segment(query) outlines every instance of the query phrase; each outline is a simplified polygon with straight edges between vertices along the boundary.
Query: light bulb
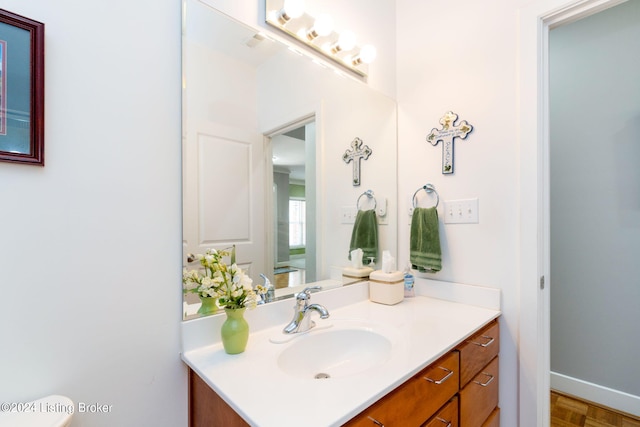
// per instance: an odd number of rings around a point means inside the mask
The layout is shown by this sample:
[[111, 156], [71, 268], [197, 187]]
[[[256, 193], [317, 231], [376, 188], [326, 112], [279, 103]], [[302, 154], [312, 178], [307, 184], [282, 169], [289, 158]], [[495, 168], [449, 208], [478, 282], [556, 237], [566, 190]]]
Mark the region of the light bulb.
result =
[[285, 25], [292, 19], [298, 18], [304, 14], [304, 0], [285, 0], [283, 7], [277, 13], [277, 19], [281, 25]]
[[330, 34], [333, 30], [333, 20], [330, 15], [326, 14], [320, 14], [316, 19], [314, 25], [315, 32], [320, 36], [326, 36]]
[[341, 51], [349, 51], [355, 47], [356, 41], [355, 34], [350, 31], [346, 30], [341, 33], [337, 42], [332, 47], [333, 54]]
[[327, 14], [320, 14], [316, 19], [312, 28], [304, 33], [309, 41], [313, 41], [315, 39], [320, 36], [326, 36], [332, 33], [333, 27], [333, 21], [331, 17]]
[[267, 14], [267, 20], [270, 21], [275, 21], [279, 19], [280, 19], [280, 12], [276, 10], [270, 10]]
[[365, 45], [361, 48], [360, 55], [361, 61], [367, 64], [369, 64], [374, 61], [377, 55], [377, 51], [375, 47], [371, 45]]
[[285, 0], [283, 8], [284, 13], [291, 18], [298, 18], [304, 14], [304, 0]]

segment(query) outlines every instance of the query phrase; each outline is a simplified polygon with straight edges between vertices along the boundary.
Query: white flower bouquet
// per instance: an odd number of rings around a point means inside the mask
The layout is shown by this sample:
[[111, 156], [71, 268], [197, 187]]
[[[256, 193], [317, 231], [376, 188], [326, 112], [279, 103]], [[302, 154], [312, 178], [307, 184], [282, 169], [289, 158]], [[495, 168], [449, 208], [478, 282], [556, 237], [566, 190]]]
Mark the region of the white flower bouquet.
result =
[[[183, 269], [183, 276], [184, 292], [192, 292], [203, 298], [217, 298], [219, 307], [232, 309], [245, 308], [254, 309], [260, 296], [267, 291], [260, 285], [255, 291], [252, 286], [253, 282], [235, 262], [235, 248], [231, 251], [210, 249], [204, 254], [189, 255], [199, 261], [202, 268], [193, 270]], [[227, 265], [224, 261], [224, 256], [231, 256], [231, 265]]]

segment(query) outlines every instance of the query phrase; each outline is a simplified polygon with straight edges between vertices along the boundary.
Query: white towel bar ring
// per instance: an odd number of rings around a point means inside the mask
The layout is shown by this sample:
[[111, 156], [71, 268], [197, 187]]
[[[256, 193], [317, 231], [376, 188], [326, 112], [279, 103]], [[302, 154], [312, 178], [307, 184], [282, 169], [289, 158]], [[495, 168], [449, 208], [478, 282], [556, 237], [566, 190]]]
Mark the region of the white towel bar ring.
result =
[[376, 209], [377, 205], [377, 201], [374, 196], [374, 192], [371, 190], [367, 190], [358, 197], [356, 205], [357, 209], [360, 210], [360, 200], [363, 196], [367, 196], [368, 199], [373, 199], [374, 205], [373, 209]]
[[413, 209], [414, 208], [418, 207], [417, 206], [416, 196], [420, 190], [423, 190], [428, 193], [434, 193], [436, 197], [436, 202], [434, 207], [438, 208], [437, 207], [439, 203], [439, 196], [435, 188], [432, 184], [428, 183], [421, 187], [416, 190], [412, 198]]

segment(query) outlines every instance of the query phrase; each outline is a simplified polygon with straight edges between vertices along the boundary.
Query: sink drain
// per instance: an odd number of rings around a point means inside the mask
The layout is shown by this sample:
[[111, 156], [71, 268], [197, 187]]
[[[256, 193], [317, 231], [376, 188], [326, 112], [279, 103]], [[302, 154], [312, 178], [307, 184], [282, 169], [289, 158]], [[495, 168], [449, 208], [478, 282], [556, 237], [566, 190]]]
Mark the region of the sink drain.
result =
[[326, 379], [330, 378], [330, 375], [326, 373], [319, 373], [314, 376], [315, 379]]

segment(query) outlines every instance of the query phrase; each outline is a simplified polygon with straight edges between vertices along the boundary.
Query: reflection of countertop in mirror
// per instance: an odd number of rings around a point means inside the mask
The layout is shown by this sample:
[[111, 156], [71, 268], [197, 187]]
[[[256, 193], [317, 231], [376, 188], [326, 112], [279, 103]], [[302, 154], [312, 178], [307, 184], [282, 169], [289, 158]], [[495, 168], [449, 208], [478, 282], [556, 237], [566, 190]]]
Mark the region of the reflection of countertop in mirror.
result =
[[343, 282], [336, 280], [329, 279], [320, 281], [296, 286], [292, 286], [281, 288], [275, 288], [275, 297], [280, 298], [286, 296], [292, 296], [298, 293], [307, 287], [312, 286], [320, 286], [324, 290], [332, 289], [338, 287], [343, 286]]
[[[290, 298], [307, 287], [312, 286], [320, 286], [322, 291], [336, 288], [347, 285], [360, 282], [368, 278], [352, 278], [343, 276], [339, 276], [335, 279], [328, 279], [302, 285], [279, 288], [275, 288], [275, 296], [276, 300], [280, 300]], [[199, 299], [193, 294], [186, 294], [183, 300], [183, 320], [190, 320], [199, 318], [201, 316], [197, 313], [201, 305]]]
[[246, 351], [240, 355], [226, 355], [220, 342], [219, 331], [223, 316], [214, 316], [183, 323], [183, 360], [194, 371], [239, 414], [250, 424], [267, 427], [296, 425], [321, 426], [339, 425], [347, 421], [470, 336], [488, 322], [499, 316], [500, 291], [496, 289], [418, 279], [416, 283], [417, 297], [406, 299], [393, 307], [368, 301], [368, 282], [335, 289], [312, 296], [312, 302], [324, 305], [331, 313], [330, 319], [322, 320], [313, 315], [319, 330], [343, 319], [357, 319], [381, 325], [393, 334], [391, 354], [386, 362], [369, 370], [340, 378], [321, 380], [301, 378], [287, 374], [278, 366], [278, 355], [297, 339], [280, 344], [271, 342], [282, 337], [282, 329], [292, 316], [292, 301], [280, 301], [246, 312], [252, 331]]

